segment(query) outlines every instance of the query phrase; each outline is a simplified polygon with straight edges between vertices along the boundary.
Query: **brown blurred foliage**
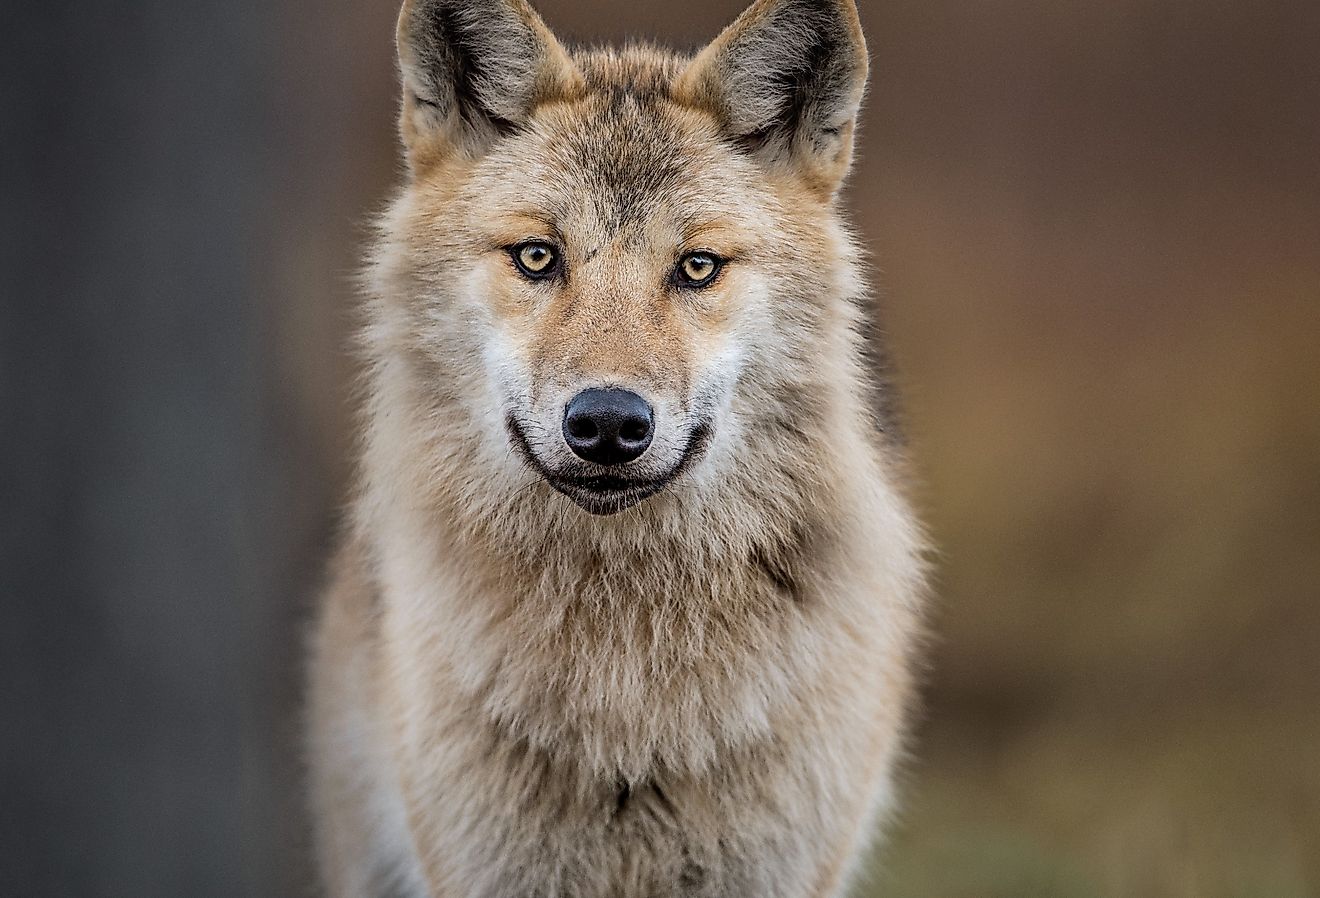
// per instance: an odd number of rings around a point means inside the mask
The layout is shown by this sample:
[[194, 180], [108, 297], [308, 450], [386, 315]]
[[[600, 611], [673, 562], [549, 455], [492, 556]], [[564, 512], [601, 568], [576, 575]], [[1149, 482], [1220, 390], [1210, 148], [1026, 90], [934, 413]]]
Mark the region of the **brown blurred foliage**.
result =
[[892, 333], [905, 374], [933, 532], [941, 551], [928, 715], [909, 789], [910, 811], [888, 856], [894, 895], [1306, 896], [1320, 893], [1320, 363], [1320, 9], [1304, 3], [1272, 5], [1131, 0], [1117, 3], [879, 4], [866, 10], [878, 62], [865, 161], [854, 190], [864, 230], [873, 237]]

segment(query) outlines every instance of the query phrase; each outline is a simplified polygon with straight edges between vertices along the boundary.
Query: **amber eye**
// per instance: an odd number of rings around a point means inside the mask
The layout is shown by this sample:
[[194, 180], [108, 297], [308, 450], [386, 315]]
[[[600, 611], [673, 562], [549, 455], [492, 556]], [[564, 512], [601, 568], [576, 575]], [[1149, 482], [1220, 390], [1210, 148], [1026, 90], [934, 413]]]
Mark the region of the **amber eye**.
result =
[[554, 274], [558, 267], [558, 255], [553, 245], [543, 241], [526, 241], [510, 248], [510, 253], [517, 268], [525, 276], [532, 279], [544, 279]]
[[682, 257], [675, 271], [675, 281], [680, 286], [696, 288], [704, 287], [710, 284], [719, 272], [723, 261], [712, 254], [705, 252], [693, 252]]

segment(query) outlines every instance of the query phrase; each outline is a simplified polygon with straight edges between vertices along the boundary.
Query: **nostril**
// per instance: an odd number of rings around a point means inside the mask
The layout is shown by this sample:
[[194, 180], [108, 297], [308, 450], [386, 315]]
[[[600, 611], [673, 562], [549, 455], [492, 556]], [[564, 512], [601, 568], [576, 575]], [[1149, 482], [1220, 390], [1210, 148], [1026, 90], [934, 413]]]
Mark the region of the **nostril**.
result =
[[569, 419], [567, 426], [569, 435], [578, 440], [589, 440], [597, 437], [599, 432], [595, 422], [588, 416], [577, 416]]
[[622, 439], [628, 442], [636, 442], [645, 439], [650, 433], [650, 422], [640, 418], [630, 418], [621, 423], [619, 434]]

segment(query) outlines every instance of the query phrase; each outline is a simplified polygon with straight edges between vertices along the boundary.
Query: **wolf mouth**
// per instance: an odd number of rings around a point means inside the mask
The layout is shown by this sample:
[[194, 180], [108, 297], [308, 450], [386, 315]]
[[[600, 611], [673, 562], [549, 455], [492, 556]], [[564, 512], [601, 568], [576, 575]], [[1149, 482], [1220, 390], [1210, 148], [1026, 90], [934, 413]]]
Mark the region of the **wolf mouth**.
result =
[[550, 486], [573, 501], [583, 509], [593, 514], [604, 516], [616, 513], [637, 504], [661, 491], [668, 485], [672, 478], [657, 480], [631, 480], [620, 478], [570, 478], [547, 476], [546, 480]]
[[670, 470], [659, 477], [632, 477], [609, 474], [601, 475], [586, 475], [567, 472], [559, 473], [549, 470], [536, 455], [519, 421], [511, 414], [506, 419], [506, 428], [521, 458], [554, 489], [591, 514], [605, 516], [627, 509], [664, 490], [704, 453], [712, 433], [711, 425], [703, 420], [695, 425], [688, 437], [679, 460]]

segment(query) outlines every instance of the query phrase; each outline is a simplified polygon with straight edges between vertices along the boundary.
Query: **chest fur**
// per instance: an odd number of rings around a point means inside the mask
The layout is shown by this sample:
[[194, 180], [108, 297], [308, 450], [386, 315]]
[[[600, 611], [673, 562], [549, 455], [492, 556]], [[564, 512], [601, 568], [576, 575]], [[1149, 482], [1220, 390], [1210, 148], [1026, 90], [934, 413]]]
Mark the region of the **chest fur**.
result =
[[422, 721], [458, 716], [574, 764], [609, 781], [643, 782], [656, 768], [697, 772], [714, 764], [722, 751], [768, 739], [809, 701], [832, 635], [828, 602], [799, 568], [768, 567], [747, 550], [735, 562], [661, 546], [643, 556], [586, 551], [527, 561], [517, 568], [460, 562], [453, 556], [421, 565], [402, 557], [386, 567], [383, 625], [393, 670], [408, 680], [401, 693], [407, 703], [432, 706], [401, 708], [401, 720]]

